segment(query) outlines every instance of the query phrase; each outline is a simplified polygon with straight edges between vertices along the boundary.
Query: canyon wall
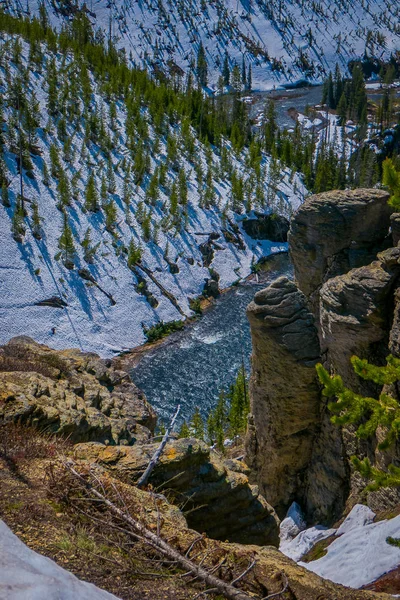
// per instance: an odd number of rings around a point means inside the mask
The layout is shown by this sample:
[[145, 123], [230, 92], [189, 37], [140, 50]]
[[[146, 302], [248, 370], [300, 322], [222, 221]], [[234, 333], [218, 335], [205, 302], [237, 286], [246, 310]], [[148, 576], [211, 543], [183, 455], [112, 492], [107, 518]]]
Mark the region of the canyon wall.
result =
[[[388, 192], [373, 189], [329, 192], [308, 198], [292, 219], [289, 235], [289, 247], [295, 274], [295, 283], [282, 278], [257, 294], [248, 309], [253, 345], [251, 383], [251, 411], [249, 431], [246, 442], [246, 459], [260, 488], [279, 514], [283, 516], [291, 502], [296, 500], [303, 506], [310, 521], [332, 522], [340, 516], [348, 503], [355, 502], [364, 486], [359, 474], [352, 473], [349, 461], [350, 455], [366, 456], [383, 467], [393, 458], [396, 448], [385, 454], [376, 451], [376, 440], [359, 441], [352, 428], [341, 429], [333, 425], [316, 377], [315, 364], [320, 361], [332, 372], [339, 373], [347, 386], [360, 393], [373, 395], [378, 391], [375, 385], [359, 379], [354, 373], [349, 358], [355, 354], [381, 365], [389, 352], [399, 356], [400, 251], [389, 232], [391, 222], [396, 224], [396, 218], [388, 204]], [[388, 506], [399, 501], [398, 494], [377, 492], [369, 495], [368, 502], [373, 506]]]

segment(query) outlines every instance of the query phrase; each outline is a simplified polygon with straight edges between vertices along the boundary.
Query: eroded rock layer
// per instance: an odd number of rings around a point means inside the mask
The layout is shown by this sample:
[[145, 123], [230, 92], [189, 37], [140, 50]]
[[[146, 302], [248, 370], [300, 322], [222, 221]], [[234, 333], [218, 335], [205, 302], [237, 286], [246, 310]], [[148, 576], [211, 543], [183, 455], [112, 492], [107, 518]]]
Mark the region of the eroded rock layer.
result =
[[[237, 460], [224, 461], [203, 442], [190, 438], [170, 441], [151, 475], [150, 482], [159, 492], [166, 493], [179, 505], [183, 507], [189, 526], [201, 532], [205, 532], [211, 538], [251, 544], [264, 545], [268, 544], [277, 546], [279, 542], [279, 521], [274, 511], [259, 492], [258, 487], [249, 483], [248, 476], [248, 469], [245, 464]], [[130, 483], [135, 483], [143, 472], [159, 444], [136, 445], [129, 447], [110, 447], [95, 443], [76, 445], [75, 453], [78, 458], [85, 458], [105, 467], [121, 479]]]
[[319, 391], [315, 378], [315, 365], [320, 355], [319, 343], [313, 317], [307, 308], [305, 296], [286, 277], [281, 277], [264, 290], [257, 293], [247, 312], [251, 327], [253, 350], [250, 389], [252, 401], [252, 415], [247, 442], [247, 460], [255, 472], [262, 490], [281, 516], [295, 498], [298, 490], [304, 483], [304, 471], [310, 460], [315, 431], [320, 417]]
[[[376, 386], [358, 378], [351, 367], [350, 358], [355, 354], [381, 365], [390, 351], [399, 357], [400, 337], [399, 281], [400, 271], [400, 248], [396, 247], [398, 239], [395, 216], [391, 218], [387, 191], [375, 190], [336, 191], [313, 196], [304, 203], [292, 220], [289, 236], [289, 247], [294, 266], [296, 284], [280, 280], [256, 295], [248, 310], [253, 343], [251, 387], [251, 415], [246, 459], [254, 470], [256, 480], [272, 505], [281, 513], [294, 498], [305, 507], [310, 520], [332, 522], [341, 515], [346, 503], [356, 500], [364, 484], [358, 475], [351, 472], [349, 459], [351, 455], [366, 456], [383, 468], [390, 460], [376, 450], [377, 440], [360, 441], [351, 428], [340, 429], [332, 425], [325, 397], [321, 397], [314, 367], [317, 358], [332, 372], [340, 373], [346, 385], [361, 394], [377, 394]], [[399, 501], [399, 494], [386, 494], [386, 501], [379, 495], [381, 506], [390, 506]], [[376, 504], [376, 494], [369, 494], [370, 505]], [[396, 456], [396, 449], [392, 449], [389, 458]], [[392, 238], [388, 230], [392, 223]], [[295, 326], [296, 336], [291, 330]]]

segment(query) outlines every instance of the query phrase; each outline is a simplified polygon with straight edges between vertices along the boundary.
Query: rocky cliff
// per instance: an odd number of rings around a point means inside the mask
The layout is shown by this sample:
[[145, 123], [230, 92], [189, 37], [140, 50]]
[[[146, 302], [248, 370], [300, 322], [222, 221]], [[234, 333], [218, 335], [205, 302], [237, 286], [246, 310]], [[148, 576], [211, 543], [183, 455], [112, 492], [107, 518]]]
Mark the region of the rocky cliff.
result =
[[[76, 445], [77, 453], [113, 472], [119, 478], [135, 483], [145, 469], [159, 444], [153, 439], [156, 415], [143, 394], [133, 383], [126, 372], [114, 368], [109, 360], [104, 360], [91, 353], [83, 353], [77, 350], [54, 351], [25, 337], [17, 337], [0, 348], [0, 423], [17, 423], [33, 427], [48, 434], [58, 434]], [[239, 461], [224, 461], [199, 440], [171, 440], [150, 478], [150, 483], [160, 489], [166, 490], [179, 505], [185, 506], [191, 527], [214, 538], [245, 543], [278, 545], [279, 521], [273, 509], [260, 494], [257, 486], [249, 483], [247, 466]]]
[[[381, 190], [332, 191], [311, 197], [303, 204], [292, 220], [289, 235], [289, 249], [294, 266], [295, 282], [280, 279], [258, 294], [248, 308], [253, 344], [251, 385], [251, 415], [246, 447], [246, 458], [261, 489], [281, 516], [294, 499], [304, 507], [310, 520], [331, 522], [341, 515], [346, 505], [357, 499], [364, 485], [359, 476], [351, 472], [348, 459], [352, 455], [367, 456], [382, 466], [388, 463], [389, 456], [376, 452], [376, 440], [360, 442], [354, 435], [351, 428], [341, 430], [331, 424], [325, 401], [321, 396], [314, 367], [320, 361], [330, 370], [341, 374], [346, 385], [361, 393], [376, 393], [375, 387], [355, 376], [348, 359], [355, 354], [381, 365], [389, 352], [399, 355], [400, 250], [397, 246], [396, 219], [387, 203], [389, 194]], [[372, 506], [391, 506], [400, 499], [395, 492], [369, 494], [368, 501]], [[391, 221], [393, 225], [393, 239], [390, 233]]]

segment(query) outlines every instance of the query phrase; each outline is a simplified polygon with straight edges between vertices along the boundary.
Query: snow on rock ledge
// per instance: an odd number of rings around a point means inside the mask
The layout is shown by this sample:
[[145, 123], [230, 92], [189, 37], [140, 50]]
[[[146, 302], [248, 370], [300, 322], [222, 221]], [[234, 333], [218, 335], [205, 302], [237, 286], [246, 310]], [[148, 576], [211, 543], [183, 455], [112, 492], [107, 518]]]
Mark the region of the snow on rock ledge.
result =
[[116, 596], [104, 591], [89, 583], [80, 580], [71, 573], [59, 566], [53, 561], [33, 551], [15, 536], [3, 521], [0, 521], [0, 597], [9, 600], [67, 600], [118, 600]]

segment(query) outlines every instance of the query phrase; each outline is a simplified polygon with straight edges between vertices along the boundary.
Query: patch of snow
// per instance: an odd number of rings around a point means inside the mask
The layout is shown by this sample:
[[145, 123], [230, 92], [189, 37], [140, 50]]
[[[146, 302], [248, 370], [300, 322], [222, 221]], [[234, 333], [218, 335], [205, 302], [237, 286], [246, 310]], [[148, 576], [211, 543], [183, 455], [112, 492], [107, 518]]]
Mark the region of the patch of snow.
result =
[[4, 522], [0, 520], [0, 598], [12, 600], [118, 600], [116, 596], [102, 590], [90, 583], [82, 581], [50, 559], [39, 554], [27, 547], [8, 527]]
[[[286, 543], [281, 544], [280, 549], [286, 556], [297, 562], [314, 547], [316, 543], [333, 535], [337, 531], [334, 529], [329, 529], [321, 525], [317, 525], [300, 532], [294, 539]], [[308, 568], [308, 564], [315, 564], [313, 563], [306, 563], [302, 565]]]
[[400, 548], [388, 544], [386, 540], [388, 536], [399, 537], [400, 533], [400, 515], [392, 519], [369, 524], [356, 526], [334, 540], [327, 549], [327, 555], [313, 562], [300, 564], [322, 577], [352, 588], [359, 588], [376, 580], [383, 575], [399, 566], [400, 562]]
[[288, 511], [286, 517], [282, 521], [280, 525], [280, 550], [285, 554], [285, 549], [300, 532], [306, 529], [306, 525], [302, 511], [298, 503], [293, 502]]
[[356, 504], [350, 512], [344, 521], [337, 530], [336, 535], [339, 536], [349, 532], [356, 527], [360, 527], [371, 524], [373, 522], [376, 515], [368, 506], [360, 504]]

